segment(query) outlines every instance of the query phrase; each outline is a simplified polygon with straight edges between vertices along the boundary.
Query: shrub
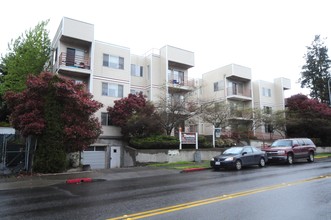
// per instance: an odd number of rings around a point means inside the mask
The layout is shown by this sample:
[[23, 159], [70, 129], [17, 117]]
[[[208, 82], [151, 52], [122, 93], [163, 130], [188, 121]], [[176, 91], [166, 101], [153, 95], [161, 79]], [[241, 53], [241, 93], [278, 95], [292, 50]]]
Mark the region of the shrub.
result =
[[223, 139], [216, 139], [215, 144], [216, 147], [230, 147], [235, 145], [236, 141], [230, 138], [223, 138], [225, 139], [221, 138]]
[[34, 162], [34, 172], [47, 173], [56, 173], [65, 171], [65, 170], [68, 166], [67, 160], [66, 157], [66, 153], [61, 148], [47, 145], [48, 146], [41, 146], [43, 147], [37, 146], [39, 147], [36, 152], [36, 156]]
[[143, 137], [135, 137], [131, 138], [129, 142], [130, 146], [135, 148], [142, 149], [178, 149], [180, 143], [178, 137], [169, 136], [163, 135], [155, 135], [157, 136]]

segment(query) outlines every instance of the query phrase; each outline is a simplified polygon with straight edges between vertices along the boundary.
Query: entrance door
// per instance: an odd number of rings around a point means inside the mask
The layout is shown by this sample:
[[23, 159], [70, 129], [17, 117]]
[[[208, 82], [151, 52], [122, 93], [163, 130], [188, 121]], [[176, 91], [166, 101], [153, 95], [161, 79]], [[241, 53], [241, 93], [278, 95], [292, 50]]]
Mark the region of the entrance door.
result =
[[75, 49], [71, 48], [67, 48], [66, 64], [66, 66], [74, 66], [75, 64]]
[[120, 155], [121, 155], [120, 153], [121, 147], [115, 146], [111, 146], [110, 159], [110, 168], [120, 168]]

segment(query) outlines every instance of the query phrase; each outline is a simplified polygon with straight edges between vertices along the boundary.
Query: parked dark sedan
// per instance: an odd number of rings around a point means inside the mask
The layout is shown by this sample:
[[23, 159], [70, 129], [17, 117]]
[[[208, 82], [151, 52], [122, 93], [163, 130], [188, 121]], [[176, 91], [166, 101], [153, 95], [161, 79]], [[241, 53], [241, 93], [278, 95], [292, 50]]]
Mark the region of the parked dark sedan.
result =
[[244, 146], [242, 147], [232, 147], [223, 152], [221, 155], [212, 158], [210, 162], [210, 166], [214, 169], [216, 170], [222, 168], [234, 168], [237, 170], [241, 170], [243, 166], [256, 165], [260, 165], [258, 166], [263, 167], [265, 166], [268, 159], [266, 152], [260, 150], [252, 146]]

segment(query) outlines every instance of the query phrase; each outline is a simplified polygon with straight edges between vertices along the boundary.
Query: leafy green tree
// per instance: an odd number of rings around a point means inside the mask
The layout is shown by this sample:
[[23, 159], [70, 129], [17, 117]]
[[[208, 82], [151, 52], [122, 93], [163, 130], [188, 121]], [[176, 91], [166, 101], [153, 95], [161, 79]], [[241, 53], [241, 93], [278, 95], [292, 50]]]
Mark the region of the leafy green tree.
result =
[[329, 103], [328, 83], [329, 77], [330, 79], [330, 74], [329, 70], [331, 61], [328, 56], [328, 48], [324, 45], [324, 41], [321, 39], [320, 35], [316, 35], [313, 42], [312, 42], [311, 46], [307, 46], [307, 52], [304, 57], [307, 63], [302, 67], [301, 78], [299, 79], [301, 83], [301, 88], [305, 87], [310, 89], [310, 96], [313, 98], [318, 100], [323, 103]]
[[38, 76], [34, 76], [30, 75], [26, 83], [27, 87], [24, 91], [17, 93], [10, 91], [5, 94], [5, 100], [11, 111], [10, 119], [11, 123], [15, 129], [19, 130], [24, 137], [33, 136], [38, 137], [38, 143], [33, 167], [35, 171], [42, 172], [58, 172], [63, 171], [66, 167], [66, 153], [80, 151], [85, 149], [97, 139], [101, 133], [101, 126], [98, 120], [93, 114], [102, 107], [102, 104], [92, 99], [92, 95], [85, 91], [84, 84], [75, 84], [72, 80], [67, 80], [51, 73], [43, 73]]
[[43, 21], [39, 23], [33, 28], [27, 31], [15, 40], [12, 40], [10, 44], [8, 44], [8, 53], [3, 57], [1, 57], [0, 66], [1, 75], [0, 78], [1, 83], [0, 86], [0, 95], [2, 95], [7, 91], [19, 92], [23, 91], [26, 87], [25, 83], [29, 74], [38, 75], [43, 71], [45, 64], [50, 58], [50, 44], [51, 44], [46, 27], [49, 21]]

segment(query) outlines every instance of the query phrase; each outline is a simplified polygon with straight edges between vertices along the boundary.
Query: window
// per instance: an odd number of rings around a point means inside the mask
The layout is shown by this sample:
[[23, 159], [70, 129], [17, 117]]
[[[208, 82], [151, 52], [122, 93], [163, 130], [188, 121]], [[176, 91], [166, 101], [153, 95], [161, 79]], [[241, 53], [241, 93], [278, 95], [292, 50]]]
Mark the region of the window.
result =
[[123, 96], [123, 85], [114, 84], [106, 83], [103, 82], [102, 85], [102, 95], [104, 96], [108, 96], [122, 98]]
[[169, 79], [174, 84], [184, 85], [184, 71], [177, 70], [173, 69], [169, 69], [168, 71], [168, 75]]
[[245, 147], [243, 150], [243, 152], [247, 152], [245, 153], [249, 154], [253, 153], [253, 151], [251, 147]]
[[83, 151], [105, 151], [105, 146], [90, 146]]
[[101, 115], [101, 125], [107, 126], [111, 125], [111, 123], [109, 115], [107, 112], [102, 112]]
[[143, 93], [143, 91], [139, 91], [134, 89], [132, 89], [131, 88], [130, 93], [134, 95], [139, 95], [139, 93]]
[[58, 49], [57, 47], [54, 51], [53, 49], [53, 63], [54, 65], [57, 61], [58, 57]]
[[214, 92], [219, 91], [224, 89], [224, 82], [221, 80], [222, 81], [214, 82]]
[[198, 125], [194, 124], [196, 125], [189, 125], [189, 131], [192, 132], [198, 132]]
[[265, 133], [273, 133], [273, 126], [270, 124], [266, 124], [264, 125], [265, 129]]
[[244, 87], [243, 83], [240, 82], [236, 82], [228, 81], [228, 95], [245, 95], [243, 94], [244, 92]]
[[117, 69], [124, 69], [124, 59], [123, 57], [108, 55], [110, 54], [103, 54], [103, 66], [109, 67]]
[[134, 76], [143, 77], [143, 66], [135, 65], [136, 64], [131, 64], [131, 75]]
[[263, 86], [262, 91], [262, 95], [267, 97], [271, 97], [271, 89], [265, 88]]
[[266, 106], [263, 107], [263, 112], [266, 114], [271, 114], [272, 112], [272, 107]]
[[217, 91], [219, 91], [219, 84], [220, 83], [216, 82], [214, 84], [214, 92]]

